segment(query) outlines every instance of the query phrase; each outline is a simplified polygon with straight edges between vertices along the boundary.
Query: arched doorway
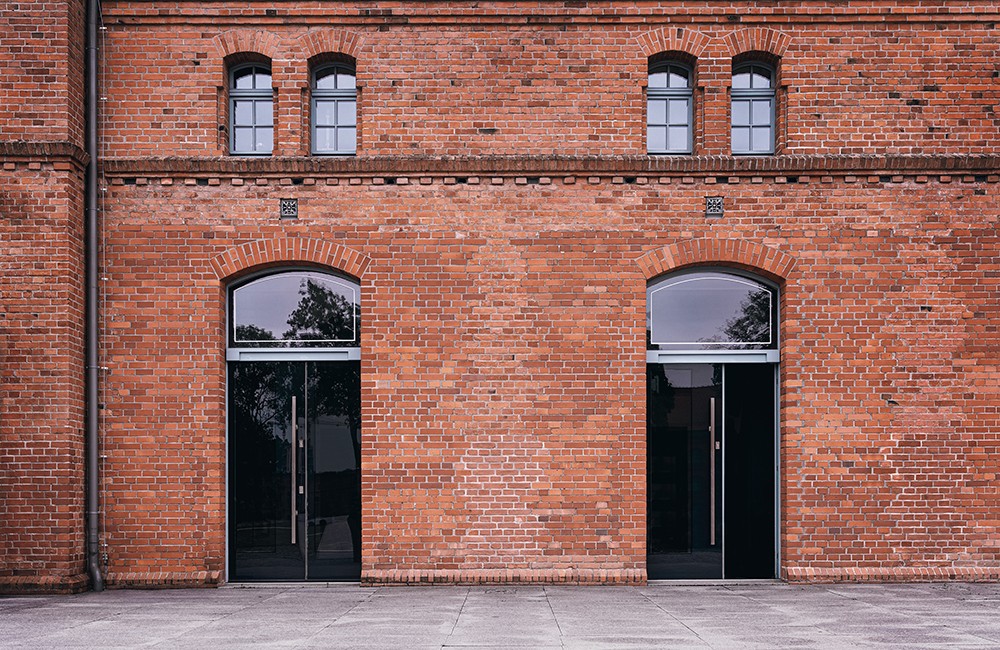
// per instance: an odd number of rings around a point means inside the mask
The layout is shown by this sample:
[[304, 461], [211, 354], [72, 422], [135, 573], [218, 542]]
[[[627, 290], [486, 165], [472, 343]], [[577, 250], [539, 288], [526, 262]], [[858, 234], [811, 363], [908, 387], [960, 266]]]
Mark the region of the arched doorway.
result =
[[778, 288], [762, 279], [725, 269], [699, 269], [662, 276], [647, 287], [647, 572], [649, 579], [695, 579], [772, 578], [776, 577], [777, 445]]
[[228, 288], [227, 363], [228, 367], [229, 575], [230, 581], [355, 580], [360, 578], [361, 527], [360, 457], [360, 287], [354, 280], [315, 270], [292, 269], [244, 278]]

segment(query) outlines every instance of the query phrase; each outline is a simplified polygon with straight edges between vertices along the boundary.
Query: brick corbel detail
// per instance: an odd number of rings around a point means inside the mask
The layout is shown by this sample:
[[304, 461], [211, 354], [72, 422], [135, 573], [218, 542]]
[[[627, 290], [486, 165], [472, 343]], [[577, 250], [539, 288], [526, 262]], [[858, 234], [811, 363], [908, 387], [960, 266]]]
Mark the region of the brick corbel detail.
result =
[[681, 241], [646, 253], [636, 260], [644, 276], [648, 280], [667, 272], [690, 266], [706, 264], [718, 264], [736, 267], [755, 272], [775, 281], [782, 281], [788, 278], [795, 266], [795, 258], [777, 249], [771, 248], [755, 242], [736, 239], [701, 238]]
[[761, 27], [750, 28], [734, 31], [726, 35], [722, 40], [727, 50], [728, 56], [732, 57], [747, 52], [764, 52], [780, 58], [784, 55], [792, 41], [792, 37], [786, 33]]
[[212, 268], [220, 280], [226, 280], [251, 269], [295, 263], [311, 263], [330, 267], [360, 279], [364, 274], [371, 261], [367, 255], [335, 243], [314, 238], [283, 237], [251, 241], [223, 252], [211, 260]]
[[640, 34], [636, 37], [642, 52], [646, 58], [664, 52], [682, 52], [696, 58], [700, 58], [711, 40], [707, 35], [690, 29], [673, 27], [668, 27]]
[[253, 158], [231, 157], [106, 158], [102, 160], [102, 171], [110, 176], [187, 175], [362, 175], [434, 174], [451, 175], [556, 175], [561, 174], [602, 175], [791, 175], [817, 173], [842, 174], [996, 174], [1000, 169], [1000, 156], [984, 155], [795, 155], [751, 157], [729, 156], [575, 156], [553, 155], [511, 156], [433, 156], [281, 157], [277, 156]]
[[83, 170], [89, 160], [89, 156], [82, 148], [73, 143], [62, 141], [6, 141], [0, 143], [0, 161], [4, 162], [11, 161], [68, 162]]

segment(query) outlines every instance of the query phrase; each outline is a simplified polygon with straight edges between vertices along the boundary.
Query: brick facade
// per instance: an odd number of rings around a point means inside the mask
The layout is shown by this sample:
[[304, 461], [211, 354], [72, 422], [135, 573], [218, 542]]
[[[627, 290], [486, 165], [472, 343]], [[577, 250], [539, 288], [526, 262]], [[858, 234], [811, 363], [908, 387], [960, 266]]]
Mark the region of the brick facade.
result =
[[83, 315], [83, 151], [83, 2], [17, 2], [0, 6], [0, 47], [5, 63], [0, 69], [0, 295], [0, 559], [0, 590], [76, 590], [87, 585], [83, 569], [83, 416], [84, 412]]
[[[252, 271], [285, 265], [318, 265], [356, 277], [362, 286], [363, 582], [511, 582], [643, 583], [646, 578], [646, 473], [645, 286], [667, 271], [704, 265], [742, 268], [779, 283], [782, 297], [780, 388], [780, 577], [789, 580], [1000, 580], [1000, 367], [1000, 238], [997, 194], [1000, 177], [1000, 43], [991, 2], [729, 3], [696, 3], [340, 3], [283, 3], [270, 10], [233, 2], [208, 5], [105, 1], [102, 82], [102, 380], [102, 544], [110, 586], [215, 585], [226, 576], [226, 284]], [[0, 588], [78, 589], [82, 576], [82, 372], [81, 187], [73, 117], [54, 145], [3, 144], [1, 240], [7, 250], [0, 284], [5, 311], [0, 464]], [[644, 87], [649, 56], [678, 51], [695, 61], [695, 140], [693, 156], [646, 157]], [[359, 146], [356, 158], [309, 157], [308, 64], [331, 52], [357, 61]], [[275, 82], [275, 156], [249, 159], [227, 156], [226, 62], [250, 52], [270, 59]], [[742, 159], [728, 155], [730, 66], [749, 52], [778, 63], [777, 154]], [[45, 141], [23, 121], [32, 116], [0, 114], [0, 138]], [[299, 219], [279, 220], [279, 198], [298, 198]], [[725, 217], [705, 219], [705, 196], [723, 196]], [[71, 82], [57, 98], [80, 92]]]

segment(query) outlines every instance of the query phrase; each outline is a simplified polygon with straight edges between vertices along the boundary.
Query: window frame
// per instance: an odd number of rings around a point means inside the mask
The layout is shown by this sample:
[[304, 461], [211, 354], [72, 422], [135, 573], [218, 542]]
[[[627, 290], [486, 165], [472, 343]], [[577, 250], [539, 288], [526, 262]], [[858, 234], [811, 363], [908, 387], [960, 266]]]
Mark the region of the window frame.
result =
[[[777, 131], [777, 67], [768, 63], [756, 59], [733, 65], [730, 90], [730, 146], [732, 155], [737, 156], [772, 155], [776, 153]], [[753, 127], [764, 125], [755, 125], [753, 121], [753, 101], [767, 100], [769, 104], [769, 122], [770, 136], [767, 149], [753, 149]], [[765, 89], [751, 88], [735, 88], [732, 84], [732, 80], [737, 74], [750, 73], [751, 85], [755, 70], [766, 72], [769, 82], [769, 87]], [[737, 127], [734, 122], [734, 106], [737, 101], [750, 101], [749, 118], [749, 124]], [[749, 149], [738, 151], [735, 146], [735, 140], [733, 133], [735, 128], [746, 128], [749, 132]]]
[[[363, 292], [359, 279], [334, 269], [309, 265], [290, 265], [253, 272], [235, 280], [226, 286], [226, 355], [228, 361], [354, 360], [361, 358], [361, 331], [363, 324]], [[241, 298], [236, 294], [239, 290], [269, 279], [299, 275], [306, 276], [311, 274], [321, 276], [325, 282], [339, 285], [353, 293], [355, 309], [352, 339], [316, 340], [276, 339], [272, 341], [238, 341], [235, 335], [237, 324], [237, 303]]]
[[[780, 361], [781, 339], [781, 319], [783, 291], [779, 284], [756, 273], [726, 266], [709, 265], [692, 267], [663, 274], [648, 281], [646, 287], [646, 354], [648, 363], [776, 363]], [[737, 348], [738, 343], [710, 344], [703, 342], [670, 342], [652, 343], [653, 294], [661, 290], [698, 277], [702, 279], [714, 278], [750, 284], [770, 293], [770, 342], [764, 347], [745, 349]]]
[[[229, 154], [240, 156], [273, 156], [275, 123], [274, 114], [274, 88], [272, 72], [270, 64], [258, 62], [251, 62], [230, 67], [229, 76]], [[236, 138], [237, 128], [247, 128], [253, 128], [253, 142], [256, 143], [256, 133], [258, 128], [269, 128], [271, 132], [271, 147], [268, 151], [248, 150], [238, 150]], [[258, 71], [265, 72], [271, 81], [270, 87], [263, 89], [258, 88], [242, 89], [236, 88], [236, 77], [247, 70], [251, 71], [255, 85]], [[236, 118], [236, 104], [239, 101], [251, 102], [254, 123], [246, 125], [238, 124]], [[265, 100], [271, 103], [271, 115], [270, 126], [264, 127], [256, 125], [257, 103]]]
[[[310, 155], [325, 156], [353, 156], [357, 154], [357, 81], [356, 66], [352, 64], [343, 62], [334, 62], [315, 66], [310, 74]], [[328, 125], [318, 125], [317, 116], [317, 102], [322, 100], [333, 101], [336, 107], [342, 101], [350, 100], [354, 102], [355, 110], [353, 127], [355, 131], [354, 147], [349, 150], [336, 148], [332, 150], [318, 149], [317, 128], [332, 128], [336, 134], [337, 129], [342, 128], [340, 124]], [[317, 89], [317, 80], [321, 73], [326, 73], [331, 71], [335, 74], [347, 73], [355, 79], [354, 87], [350, 89]]]
[[[646, 147], [648, 155], [689, 155], [693, 153], [694, 147], [694, 70], [693, 66], [675, 59], [664, 59], [648, 65], [646, 96]], [[667, 149], [660, 150], [651, 148], [649, 135], [650, 121], [650, 102], [654, 100], [667, 100], [666, 124], [655, 126], [662, 126], [667, 129], [666, 143], [669, 147], [669, 100], [683, 99], [687, 100], [687, 118], [688, 146], [684, 149]], [[654, 88], [649, 86], [648, 79], [653, 74], [666, 71], [668, 80], [672, 68], [683, 71], [687, 78], [688, 85], [684, 88]]]

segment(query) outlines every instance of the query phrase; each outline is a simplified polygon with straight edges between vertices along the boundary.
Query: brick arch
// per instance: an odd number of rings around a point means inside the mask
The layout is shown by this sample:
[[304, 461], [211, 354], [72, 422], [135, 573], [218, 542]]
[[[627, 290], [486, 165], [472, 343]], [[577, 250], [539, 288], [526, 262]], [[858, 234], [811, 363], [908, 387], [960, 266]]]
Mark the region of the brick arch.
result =
[[701, 56], [710, 42], [710, 37], [700, 32], [690, 29], [674, 27], [667, 27], [643, 33], [637, 36], [640, 48], [646, 58], [664, 52], [681, 52], [696, 58]]
[[323, 54], [343, 54], [358, 60], [363, 49], [364, 39], [359, 33], [337, 29], [321, 29], [309, 31], [296, 39], [293, 46], [296, 58], [302, 61], [306, 61]]
[[223, 60], [234, 55], [242, 53], [256, 53], [267, 57], [272, 60], [279, 58], [280, 52], [280, 39], [276, 34], [262, 30], [249, 30], [239, 29], [224, 32], [214, 36], [213, 41], [219, 53], [219, 59]]
[[645, 278], [649, 280], [664, 273], [695, 265], [718, 264], [733, 266], [758, 273], [774, 281], [781, 282], [788, 278], [796, 263], [795, 258], [779, 250], [754, 242], [736, 239], [701, 238], [682, 241], [647, 252], [636, 260]]
[[254, 268], [283, 264], [310, 263], [327, 266], [361, 279], [371, 262], [367, 255], [333, 242], [310, 238], [288, 237], [279, 237], [252, 241], [226, 250], [212, 259], [211, 264], [216, 276], [221, 280], [226, 280]]
[[731, 32], [721, 39], [729, 56], [734, 57], [740, 54], [750, 52], [763, 52], [779, 58], [784, 55], [791, 43], [792, 37], [786, 33], [762, 27], [755, 27]]

